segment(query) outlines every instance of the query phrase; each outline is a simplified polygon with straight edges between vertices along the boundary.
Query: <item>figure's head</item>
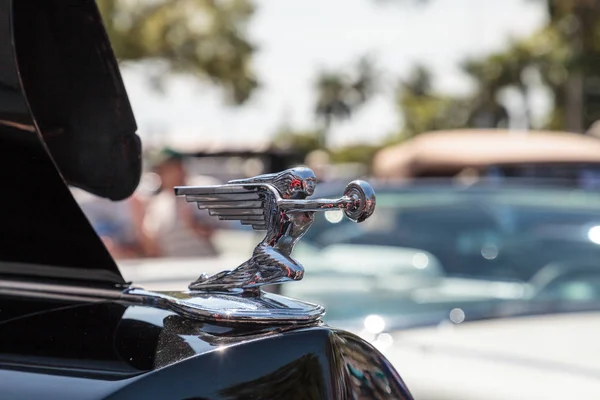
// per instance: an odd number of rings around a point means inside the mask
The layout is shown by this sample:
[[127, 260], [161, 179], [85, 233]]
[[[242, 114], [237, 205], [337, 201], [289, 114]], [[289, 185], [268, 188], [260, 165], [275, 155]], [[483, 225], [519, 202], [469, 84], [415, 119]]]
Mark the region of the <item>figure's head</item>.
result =
[[304, 198], [313, 195], [317, 182], [315, 174], [311, 169], [304, 167], [297, 167], [281, 172], [275, 180], [275, 183], [284, 198]]

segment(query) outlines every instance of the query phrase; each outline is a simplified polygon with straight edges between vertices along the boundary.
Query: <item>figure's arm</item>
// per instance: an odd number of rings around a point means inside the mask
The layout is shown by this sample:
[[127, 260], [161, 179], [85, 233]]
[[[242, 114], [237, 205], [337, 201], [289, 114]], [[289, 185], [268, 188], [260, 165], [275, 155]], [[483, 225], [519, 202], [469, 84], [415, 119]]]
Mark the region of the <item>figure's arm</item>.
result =
[[283, 199], [278, 201], [278, 205], [282, 210], [291, 211], [297, 210], [298, 211], [317, 211], [339, 209], [346, 209], [350, 207], [354, 204], [354, 200], [350, 197], [344, 196], [337, 199], [309, 199], [303, 200]]

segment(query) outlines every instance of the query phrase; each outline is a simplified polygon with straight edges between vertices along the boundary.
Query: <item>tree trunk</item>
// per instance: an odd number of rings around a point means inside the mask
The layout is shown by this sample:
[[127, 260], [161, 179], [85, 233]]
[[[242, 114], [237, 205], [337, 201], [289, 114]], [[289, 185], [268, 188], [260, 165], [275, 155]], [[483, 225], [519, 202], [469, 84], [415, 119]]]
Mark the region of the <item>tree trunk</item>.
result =
[[584, 111], [583, 98], [583, 83], [584, 79], [583, 75], [580, 71], [576, 71], [571, 73], [566, 83], [565, 93], [566, 97], [565, 118], [565, 129], [570, 132], [575, 132], [580, 133], [584, 131], [583, 116]]

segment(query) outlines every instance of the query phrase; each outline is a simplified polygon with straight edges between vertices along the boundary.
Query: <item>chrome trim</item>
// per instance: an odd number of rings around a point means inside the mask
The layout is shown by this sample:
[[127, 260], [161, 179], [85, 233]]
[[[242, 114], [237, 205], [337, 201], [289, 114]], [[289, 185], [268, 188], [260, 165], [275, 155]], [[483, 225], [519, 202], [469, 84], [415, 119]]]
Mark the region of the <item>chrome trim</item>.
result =
[[83, 299], [118, 300], [122, 298], [123, 294], [122, 288], [108, 289], [102, 289], [91, 287], [75, 286], [56, 284], [7, 280], [0, 280], [0, 294], [9, 294], [22, 296], [41, 297], [46, 297], [50, 295], [55, 296], [62, 296], [61, 298], [75, 297]]
[[318, 320], [326, 313], [322, 306], [262, 291], [254, 296], [244, 296], [234, 293], [202, 292], [189, 291], [185, 292], [152, 292], [135, 288], [126, 291], [126, 295], [143, 299], [145, 304], [172, 311], [189, 318], [216, 321], [223, 323], [278, 324], [301, 324], [310, 323]]
[[202, 275], [189, 285], [189, 289], [207, 291], [225, 291], [233, 289], [242, 289], [247, 292], [256, 292], [262, 285], [275, 284], [302, 279], [304, 275], [304, 267], [291, 256], [294, 246], [310, 227], [314, 220], [314, 212], [341, 209], [350, 220], [361, 223], [373, 213], [376, 203], [375, 190], [366, 182], [357, 180], [348, 184], [342, 197], [335, 199], [306, 199], [314, 193], [317, 182], [316, 177], [312, 170], [305, 167], [298, 167], [274, 174], [261, 175], [253, 178], [230, 181], [224, 185], [193, 187], [175, 187], [176, 196], [185, 196], [188, 202], [195, 202], [200, 209], [206, 209], [210, 215], [215, 216], [222, 220], [238, 220], [244, 225], [250, 225], [256, 230], [267, 230], [265, 237], [256, 247], [251, 258], [232, 271], [224, 271], [212, 276]]
[[13, 281], [0, 281], [0, 295], [72, 301], [90, 302], [105, 301], [118, 301], [126, 304], [143, 305], [171, 311], [191, 319], [237, 324], [243, 323], [256, 324], [304, 324], [317, 321], [326, 313], [322, 306], [266, 292], [246, 295], [239, 292], [220, 293], [216, 292], [154, 292], [132, 287], [123, 291], [53, 284]]

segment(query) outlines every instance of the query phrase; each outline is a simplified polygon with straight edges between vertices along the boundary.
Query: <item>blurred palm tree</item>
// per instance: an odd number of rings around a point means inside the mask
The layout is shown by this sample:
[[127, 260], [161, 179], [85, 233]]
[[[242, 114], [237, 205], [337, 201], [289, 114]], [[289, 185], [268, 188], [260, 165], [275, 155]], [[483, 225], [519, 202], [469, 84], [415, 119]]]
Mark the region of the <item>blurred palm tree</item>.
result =
[[355, 111], [369, 100], [376, 91], [377, 73], [373, 64], [368, 58], [362, 57], [350, 72], [337, 72], [325, 71], [320, 74], [316, 82], [317, 102], [315, 111], [318, 118], [322, 120], [323, 124], [322, 128], [318, 132], [320, 133], [319, 142], [321, 148], [326, 148], [327, 144], [327, 136], [334, 120], [341, 120], [350, 118]]
[[[562, 117], [563, 125], [569, 130], [582, 132], [587, 129], [596, 121], [600, 119], [600, 0], [547, 0], [547, 4], [550, 20], [549, 26], [553, 29], [560, 42], [558, 47], [566, 56], [561, 65], [567, 74], [562, 74], [562, 80], [557, 88], [557, 116]], [[555, 69], [561, 68], [557, 65]]]
[[320, 148], [320, 144], [319, 140], [322, 135], [321, 131], [309, 130], [296, 130], [289, 127], [284, 127], [277, 130], [272, 139], [275, 148], [279, 149], [295, 151], [305, 156], [309, 153]]
[[[250, 64], [255, 48], [246, 37], [245, 28], [254, 11], [254, 7], [250, 0], [163, 0], [143, 1], [121, 0], [98, 0], [98, 4], [116, 55], [120, 62], [150, 60], [159, 62], [170, 72], [190, 74], [197, 77], [211, 80], [225, 89], [229, 100], [235, 104], [240, 104], [246, 101], [257, 86], [257, 81]], [[159, 74], [158, 83], [162, 82], [164, 74]]]
[[403, 118], [403, 129], [398, 137], [390, 139], [390, 143], [412, 137], [423, 132], [434, 130], [462, 128], [466, 126], [472, 109], [472, 99], [468, 97], [462, 98], [441, 95], [434, 92], [432, 85], [432, 76], [429, 70], [419, 65], [414, 68], [408, 79], [400, 82], [396, 96], [398, 109]]
[[[530, 37], [512, 43], [504, 50], [491, 55], [471, 59], [464, 62], [463, 69], [476, 81], [479, 93], [476, 97], [475, 113], [493, 115], [501, 119], [503, 112], [496, 98], [499, 92], [508, 88], [516, 89], [521, 95], [526, 108], [525, 112], [529, 125], [531, 125], [530, 83], [527, 82], [528, 71], [533, 71], [539, 74], [542, 83], [554, 96], [554, 107], [545, 125], [546, 128], [579, 132], [585, 131], [596, 121], [600, 120], [600, 0], [522, 0], [526, 2], [537, 2], [548, 11], [548, 22]], [[429, 0], [413, 0], [412, 3], [427, 4]], [[395, 0], [410, 3], [408, 0]]]

